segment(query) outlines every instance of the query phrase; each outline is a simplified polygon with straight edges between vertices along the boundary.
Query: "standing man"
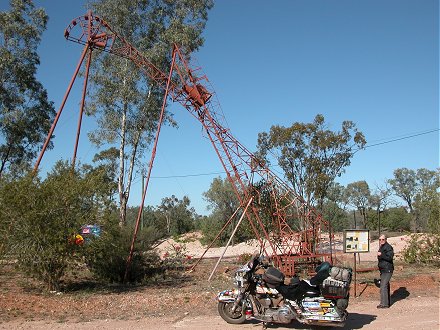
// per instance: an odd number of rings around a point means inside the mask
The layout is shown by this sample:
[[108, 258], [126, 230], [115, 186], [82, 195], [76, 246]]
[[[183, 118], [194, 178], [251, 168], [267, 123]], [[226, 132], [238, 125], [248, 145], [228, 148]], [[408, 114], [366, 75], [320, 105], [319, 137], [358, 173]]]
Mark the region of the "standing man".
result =
[[379, 237], [379, 249], [377, 253], [378, 262], [378, 266], [380, 273], [380, 303], [376, 308], [390, 308], [390, 280], [392, 276], [394, 269], [393, 260], [394, 254], [393, 247], [387, 242], [387, 238], [384, 234]]

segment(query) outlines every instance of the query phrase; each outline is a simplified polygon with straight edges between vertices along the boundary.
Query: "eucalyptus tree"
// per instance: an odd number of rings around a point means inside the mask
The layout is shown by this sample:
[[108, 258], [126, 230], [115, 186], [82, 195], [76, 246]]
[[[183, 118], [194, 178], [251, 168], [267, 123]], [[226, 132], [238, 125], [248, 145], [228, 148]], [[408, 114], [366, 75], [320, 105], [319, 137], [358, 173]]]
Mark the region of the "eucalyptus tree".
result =
[[391, 197], [392, 193], [391, 186], [390, 188], [387, 182], [384, 186], [377, 186], [372, 194], [370, 195], [369, 200], [369, 204], [370, 208], [375, 210], [376, 212], [378, 224], [378, 229], [380, 232], [380, 228], [381, 224], [380, 221], [381, 213], [384, 212], [391, 201], [390, 197]]
[[440, 168], [434, 171], [423, 168], [417, 170], [417, 177], [419, 184], [419, 191], [415, 198], [414, 204], [417, 214], [417, 219], [419, 227], [424, 230], [428, 230], [433, 233], [440, 234]]
[[[88, 113], [97, 115], [99, 128], [90, 136], [92, 141], [99, 145], [104, 143], [119, 144], [119, 164], [118, 187], [120, 210], [120, 225], [125, 225], [126, 209], [135, 170], [142, 174], [144, 165], [140, 160], [142, 155], [152, 142], [159, 117], [163, 98], [163, 91], [128, 60], [107, 54], [100, 54], [94, 59], [91, 77], [90, 101], [87, 106]], [[212, 0], [185, 0], [181, 1], [155, 0], [89, 0], [89, 5], [97, 15], [105, 20], [128, 41], [146, 56], [157, 67], [167, 72], [170, 66], [172, 46], [175, 43], [179, 45], [189, 54], [203, 45], [202, 33], [206, 23], [208, 10], [213, 6]], [[170, 113], [166, 113], [164, 122], [173, 126], [177, 126]]]
[[350, 121], [343, 121], [340, 132], [328, 129], [323, 115], [318, 114], [312, 123], [305, 123], [295, 122], [289, 127], [275, 125], [271, 127], [269, 133], [263, 132], [258, 134], [258, 155], [270, 164], [271, 153], [273, 154], [278, 164], [283, 170], [286, 177], [298, 194], [310, 205], [317, 204], [321, 207], [328, 189], [336, 177], [338, 177], [344, 172], [344, 168], [350, 165], [355, 150], [365, 147], [366, 141], [364, 135], [358, 131], [355, 124]]
[[[438, 210], [436, 210], [436, 206], [438, 206], [438, 190], [440, 186], [439, 171], [430, 170], [423, 168], [415, 170], [404, 168], [399, 168], [394, 171], [394, 178], [389, 180], [388, 181], [396, 195], [405, 201], [412, 216], [411, 229], [414, 231], [426, 229], [428, 219], [426, 218], [432, 217], [432, 214], [438, 214]], [[438, 223], [438, 218], [434, 221]]]
[[188, 232], [194, 229], [195, 212], [194, 208], [190, 207], [190, 199], [185, 195], [181, 201], [175, 196], [173, 195], [170, 197], [163, 198], [161, 204], [158, 209], [161, 213], [161, 215], [165, 218], [167, 234], [175, 236], [183, 234]]
[[348, 216], [346, 210], [347, 205], [347, 201], [345, 197], [345, 187], [334, 181], [329, 187], [325, 198], [323, 202], [322, 213], [325, 219], [331, 223], [332, 229], [336, 231], [340, 231], [348, 228]]
[[48, 17], [44, 10], [40, 8], [36, 9], [32, 0], [10, 0], [10, 10], [0, 12], [0, 176], [7, 170], [15, 175], [20, 173], [29, 168], [30, 163], [36, 155], [39, 146], [45, 139], [55, 113], [53, 105], [48, 99], [47, 92], [36, 77], [37, 68], [40, 63], [37, 48], [40, 43], [42, 34], [46, 28]]
[[367, 211], [369, 206], [369, 202], [371, 199], [371, 194], [369, 186], [366, 181], [362, 180], [363, 181], [358, 181], [348, 184], [345, 190], [346, 198], [349, 204], [355, 207], [360, 213], [362, 217], [363, 223], [363, 227], [366, 228], [367, 226]]
[[222, 214], [228, 218], [235, 212], [239, 205], [239, 202], [236, 196], [233, 186], [227, 178], [223, 179], [219, 177], [213, 179], [210, 186], [209, 190], [203, 193], [203, 197], [208, 203], [207, 209], [213, 212], [218, 212]]
[[93, 161], [95, 165], [93, 171], [102, 178], [100, 184], [105, 189], [101, 189], [101, 191], [105, 191], [109, 201], [114, 203], [114, 198], [117, 191], [116, 177], [117, 177], [118, 162], [117, 162], [119, 151], [114, 147], [101, 151], [94, 156]]
[[413, 205], [415, 196], [417, 192], [417, 186], [416, 171], [406, 168], [401, 168], [394, 170], [394, 178], [389, 180], [388, 181], [396, 195], [404, 200], [406, 203], [410, 212], [410, 213], [414, 213], [414, 209]]
[[[202, 227], [202, 231], [204, 235], [204, 238], [207, 243], [211, 243], [216, 236], [220, 231], [224, 225], [234, 213], [239, 206], [239, 202], [232, 185], [227, 178], [218, 177], [213, 179], [208, 190], [203, 193], [204, 200], [208, 203], [207, 210], [211, 211], [211, 213], [204, 221]], [[230, 224], [227, 231], [224, 232], [219, 238], [219, 242], [225, 243], [234, 230], [234, 224]]]

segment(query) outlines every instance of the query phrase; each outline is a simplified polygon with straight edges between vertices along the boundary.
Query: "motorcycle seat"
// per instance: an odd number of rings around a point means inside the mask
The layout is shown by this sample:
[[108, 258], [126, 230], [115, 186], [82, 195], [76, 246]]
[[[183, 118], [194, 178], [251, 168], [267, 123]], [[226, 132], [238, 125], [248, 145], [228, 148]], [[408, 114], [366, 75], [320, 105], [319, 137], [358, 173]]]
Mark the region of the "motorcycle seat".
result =
[[321, 294], [320, 290], [318, 287], [311, 285], [310, 284], [308, 281], [304, 280], [300, 282], [302, 282], [303, 293], [304, 297], [308, 297], [312, 298], [315, 297], [319, 297]]
[[318, 297], [320, 296], [320, 290], [318, 288], [314, 288], [312, 287], [308, 289], [304, 294], [305, 297], [311, 297], [309, 298]]

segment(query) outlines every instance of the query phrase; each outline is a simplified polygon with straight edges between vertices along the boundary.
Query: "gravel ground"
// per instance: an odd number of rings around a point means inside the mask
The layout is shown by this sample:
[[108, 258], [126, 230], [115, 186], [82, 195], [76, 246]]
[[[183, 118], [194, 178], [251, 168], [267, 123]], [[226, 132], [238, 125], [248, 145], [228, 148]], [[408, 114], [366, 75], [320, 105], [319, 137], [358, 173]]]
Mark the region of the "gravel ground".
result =
[[[348, 308], [349, 316], [344, 327], [339, 329], [375, 329], [379, 330], [396, 329], [407, 329], [428, 330], [439, 329], [439, 319], [438, 300], [428, 297], [416, 297], [395, 302], [390, 309], [382, 310], [376, 309], [377, 301], [365, 300], [353, 300]], [[174, 329], [208, 329], [213, 330], [262, 329], [261, 323], [255, 322], [250, 322], [240, 325], [231, 325], [224, 322], [211, 307], [210, 314], [197, 316], [188, 314], [159, 317], [146, 317], [134, 320], [105, 319], [79, 323], [75, 322], [35, 321], [15, 321], [1, 324], [0, 329], [33, 329], [37, 330], [50, 329], [82, 329], [86, 330], [103, 329], [155, 329], [159, 330]], [[308, 329], [310, 328], [295, 321], [289, 324], [281, 325], [270, 325], [269, 329]]]
[[[101, 287], [93, 283], [84, 283], [63, 293], [48, 293], [41, 290], [38, 285], [15, 272], [12, 265], [0, 265], [0, 329], [194, 329], [250, 329], [261, 328], [261, 324], [256, 322], [235, 326], [227, 324], [218, 316], [215, 297], [218, 292], [232, 286], [232, 270], [238, 266], [237, 257], [223, 260], [211, 282], [207, 280], [215, 264], [223, 249], [212, 249], [212, 258], [204, 259], [192, 273], [183, 273], [173, 278], [167, 278], [151, 286]], [[392, 308], [385, 310], [376, 309], [379, 296], [378, 290], [371, 282], [378, 272], [359, 273], [356, 288], [358, 298], [354, 298], [354, 288], [352, 283], [350, 304], [348, 309], [350, 316], [344, 329], [439, 329], [439, 270], [434, 268], [422, 268], [398, 263], [391, 282]], [[374, 265], [377, 241], [371, 243], [370, 252], [361, 256], [361, 265]], [[398, 255], [405, 243], [405, 237], [396, 237], [388, 239]], [[253, 252], [254, 246], [234, 246], [236, 255]], [[270, 328], [307, 329], [296, 322], [291, 324], [273, 326]], [[199, 250], [190, 250], [199, 242], [190, 242], [185, 248], [185, 252], [193, 251], [196, 257]]]

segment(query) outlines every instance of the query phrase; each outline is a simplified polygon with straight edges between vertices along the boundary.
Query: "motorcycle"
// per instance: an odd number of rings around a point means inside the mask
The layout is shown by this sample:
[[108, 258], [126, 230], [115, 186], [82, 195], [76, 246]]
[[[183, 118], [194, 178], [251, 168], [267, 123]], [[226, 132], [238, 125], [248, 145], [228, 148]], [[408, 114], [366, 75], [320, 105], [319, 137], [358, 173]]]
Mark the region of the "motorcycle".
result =
[[347, 310], [349, 299], [349, 289], [352, 272], [350, 268], [333, 267], [326, 261], [316, 268], [316, 275], [309, 280], [301, 280], [297, 277], [293, 277], [288, 285], [284, 284], [285, 277], [283, 273], [276, 268], [271, 266], [263, 256], [254, 256], [251, 261], [235, 271], [234, 278], [235, 289], [229, 290], [224, 290], [217, 295], [219, 315], [228, 323], [235, 324], [241, 324], [248, 320], [255, 320], [262, 321], [265, 329], [269, 323], [287, 324], [295, 320], [301, 323], [313, 326], [326, 326], [343, 327], [348, 315]]

